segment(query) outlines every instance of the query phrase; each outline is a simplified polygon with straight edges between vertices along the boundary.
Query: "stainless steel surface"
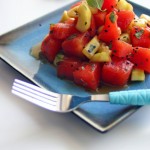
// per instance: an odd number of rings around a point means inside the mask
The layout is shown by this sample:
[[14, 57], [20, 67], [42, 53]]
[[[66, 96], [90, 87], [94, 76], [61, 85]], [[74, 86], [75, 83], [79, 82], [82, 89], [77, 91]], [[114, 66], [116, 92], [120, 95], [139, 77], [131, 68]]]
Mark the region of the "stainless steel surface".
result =
[[88, 97], [79, 97], [71, 95], [64, 94], [60, 94], [45, 90], [34, 85], [30, 84], [26, 82], [20, 81], [22, 80], [15, 79], [15, 80], [12, 87], [12, 93], [20, 97], [37, 105], [49, 110], [64, 113], [73, 111], [78, 108], [79, 108], [80, 105], [87, 102], [94, 101], [109, 101], [109, 98], [107, 94], [104, 94], [92, 95]]

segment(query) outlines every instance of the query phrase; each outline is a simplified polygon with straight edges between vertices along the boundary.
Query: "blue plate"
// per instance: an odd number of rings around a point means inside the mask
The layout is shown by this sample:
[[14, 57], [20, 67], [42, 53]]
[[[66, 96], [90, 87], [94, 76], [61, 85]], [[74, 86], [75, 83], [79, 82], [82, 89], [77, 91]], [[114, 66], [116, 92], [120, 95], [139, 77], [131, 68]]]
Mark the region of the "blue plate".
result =
[[[1, 58], [36, 84], [46, 89], [61, 93], [67, 93], [75, 95], [86, 96], [90, 95], [92, 92], [87, 91], [80, 87], [75, 85], [73, 82], [57, 78], [56, 74], [56, 70], [54, 66], [49, 63], [45, 64], [38, 60], [35, 60], [30, 54], [30, 50], [32, 46], [42, 41], [45, 36], [49, 31], [50, 23], [54, 23], [58, 22], [64, 10], [68, 9], [70, 7], [65, 5], [65, 7], [44, 16], [36, 20], [6, 34], [0, 37], [0, 54]], [[81, 118], [89, 124], [98, 130], [102, 132], [106, 131], [110, 129], [130, 115], [134, 112], [140, 107], [135, 106], [121, 105], [114, 105], [107, 102], [94, 102], [90, 103], [83, 104], [80, 108], [73, 112], [75, 114]], [[150, 89], [150, 76], [147, 74], [145, 82], [140, 82], [129, 84], [129, 86], [123, 89], [112, 89], [115, 90], [120, 90], [143, 89]], [[144, 13], [146, 14], [150, 14], [150, 10], [133, 3], [132, 4], [137, 15]], [[101, 93], [110, 91], [110, 89], [106, 88], [102, 88]]]

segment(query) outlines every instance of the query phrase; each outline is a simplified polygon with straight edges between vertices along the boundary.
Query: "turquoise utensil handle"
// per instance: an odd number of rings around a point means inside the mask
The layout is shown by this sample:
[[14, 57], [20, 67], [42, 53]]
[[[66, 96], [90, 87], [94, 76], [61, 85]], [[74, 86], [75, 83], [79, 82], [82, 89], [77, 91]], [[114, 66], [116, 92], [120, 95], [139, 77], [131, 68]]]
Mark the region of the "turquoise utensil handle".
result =
[[141, 90], [137, 90], [125, 91], [111, 92], [109, 93], [109, 97], [110, 103], [117, 104], [132, 105], [146, 105], [150, 104], [150, 89], [145, 89]]

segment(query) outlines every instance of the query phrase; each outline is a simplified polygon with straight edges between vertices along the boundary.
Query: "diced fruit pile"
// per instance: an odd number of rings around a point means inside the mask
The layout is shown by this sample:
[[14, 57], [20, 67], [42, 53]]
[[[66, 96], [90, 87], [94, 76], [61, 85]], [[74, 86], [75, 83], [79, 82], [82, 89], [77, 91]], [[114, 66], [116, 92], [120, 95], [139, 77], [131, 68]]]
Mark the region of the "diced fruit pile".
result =
[[96, 7], [93, 3], [92, 5], [90, 0], [82, 0], [71, 6], [69, 10], [65, 10], [59, 22], [54, 24], [51, 24], [49, 33], [42, 42], [41, 49], [42, 54], [45, 56], [50, 63], [54, 63], [56, 65], [58, 77], [68, 79], [73, 81], [78, 85], [85, 87], [87, 89], [95, 90], [100, 87], [102, 83], [109, 85], [120, 86], [124, 86], [130, 81], [141, 81], [145, 80], [145, 74], [150, 72], [150, 16], [143, 14], [138, 18], [135, 14], [132, 5], [125, 0], [107, 0], [101, 1], [101, 7]]

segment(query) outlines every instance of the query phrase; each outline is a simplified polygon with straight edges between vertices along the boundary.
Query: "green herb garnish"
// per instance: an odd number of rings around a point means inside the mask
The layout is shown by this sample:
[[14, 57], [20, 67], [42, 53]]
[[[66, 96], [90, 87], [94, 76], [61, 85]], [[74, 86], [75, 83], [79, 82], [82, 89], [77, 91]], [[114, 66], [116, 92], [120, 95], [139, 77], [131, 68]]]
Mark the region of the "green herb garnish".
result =
[[91, 53], [92, 53], [92, 52], [96, 47], [96, 46], [91, 44], [89, 47], [89, 48], [88, 52]]
[[115, 23], [116, 19], [115, 13], [113, 12], [111, 13], [109, 18], [112, 23]]
[[104, 0], [86, 0], [89, 6], [97, 8], [100, 10], [101, 10]]
[[67, 38], [67, 40], [71, 40], [77, 37], [77, 34], [73, 34]]
[[135, 33], [136, 38], [140, 39], [142, 35], [144, 32], [144, 30], [141, 30]]
[[56, 66], [57, 66], [59, 62], [60, 62], [64, 59], [64, 55], [62, 54], [57, 54], [54, 60], [53, 64]]

